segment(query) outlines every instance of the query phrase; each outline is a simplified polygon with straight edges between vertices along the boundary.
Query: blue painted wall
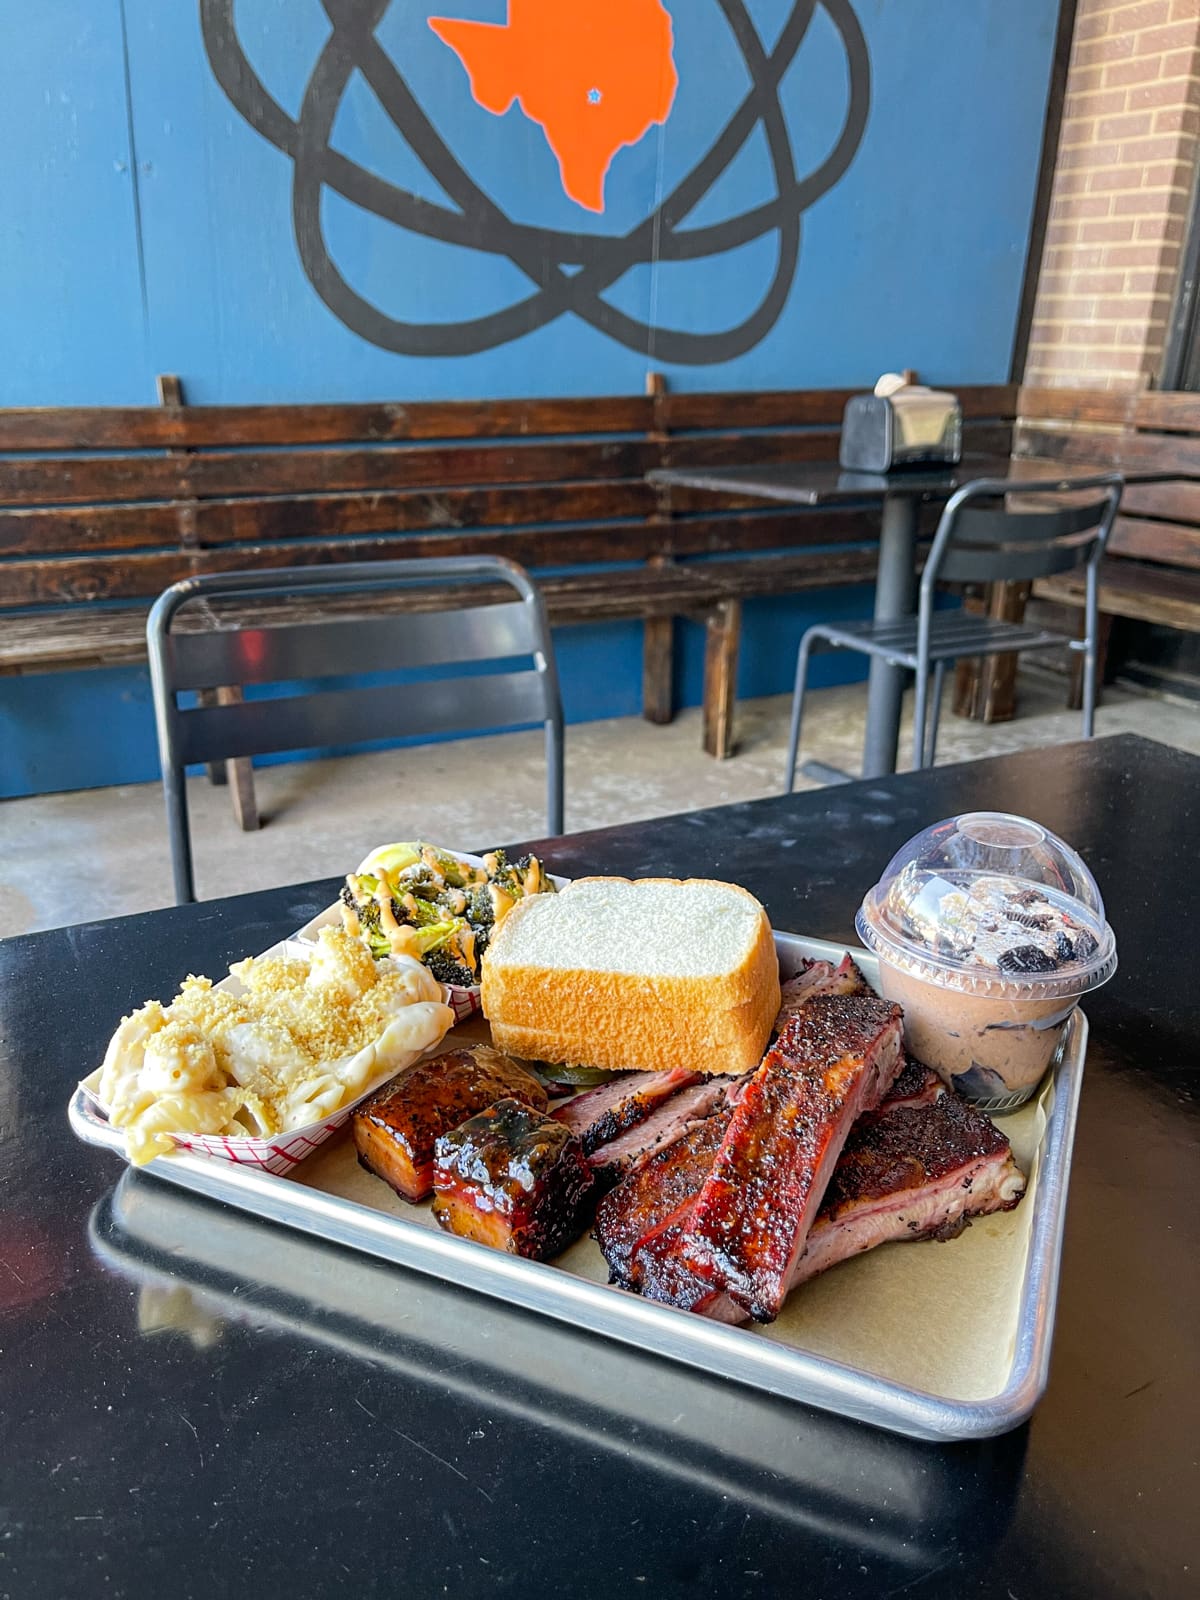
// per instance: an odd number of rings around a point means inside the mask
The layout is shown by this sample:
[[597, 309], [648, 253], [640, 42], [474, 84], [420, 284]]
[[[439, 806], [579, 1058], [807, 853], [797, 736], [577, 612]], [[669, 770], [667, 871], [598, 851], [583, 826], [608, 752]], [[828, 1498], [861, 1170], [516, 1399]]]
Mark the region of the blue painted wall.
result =
[[[851, 84], [843, 33], [861, 26], [870, 74], [857, 73], [855, 97], [869, 94], [862, 137], [844, 174], [803, 209], [799, 259], [778, 316], [741, 352], [720, 361], [669, 360], [651, 337], [635, 349], [568, 312], [528, 335], [467, 355], [398, 354], [348, 328], [319, 296], [299, 260], [293, 224], [293, 162], [231, 104], [209, 59], [222, 11], [288, 128], [297, 120], [321, 52], [355, 47], [328, 20], [351, 7], [309, 0], [103, 0], [0, 0], [5, 48], [0, 104], [0, 170], [5, 216], [0, 272], [4, 327], [0, 405], [151, 403], [156, 372], [180, 373], [192, 402], [346, 400], [640, 392], [647, 370], [665, 370], [671, 388], [704, 390], [870, 384], [882, 369], [914, 365], [928, 380], [977, 383], [1007, 379], [1029, 230], [1057, 9], [1052, 0], [834, 0], [819, 6], [778, 91], [794, 169], [801, 176], [824, 162], [849, 112]], [[506, 0], [392, 1], [375, 31], [377, 40], [479, 192], [516, 223], [596, 238], [629, 234], [686, 178], [752, 87], [748, 53], [734, 41], [734, 0], [670, 0], [679, 88], [667, 121], [613, 159], [601, 217], [567, 199], [545, 136], [517, 107], [497, 118], [476, 103], [460, 61], [426, 26], [431, 14], [504, 22]], [[144, 678], [122, 672], [0, 683], [0, 794], [154, 775]], [[381, 320], [431, 325], [478, 317], [537, 294], [529, 273], [502, 255], [419, 236], [324, 188], [318, 214], [333, 265]], [[772, 229], [726, 253], [635, 264], [603, 292], [606, 302], [646, 327], [712, 334], [749, 318], [768, 290], [780, 256], [779, 233]], [[335, 108], [330, 144], [355, 169], [454, 210], [358, 70]], [[563, 641], [568, 708], [579, 718], [636, 710], [637, 630], [595, 628]], [[678, 237], [770, 204], [778, 172], [767, 145], [767, 110], [727, 168], [677, 225]], [[863, 593], [782, 601], [747, 623], [742, 692], [784, 688], [793, 640], [813, 611], [867, 603]], [[747, 0], [767, 56], [790, 21], [794, 0]], [[681, 643], [685, 700], [700, 693], [694, 644]], [[106, 706], [103, 744], [94, 737], [99, 705]], [[598, 659], [608, 692], [594, 692]]]

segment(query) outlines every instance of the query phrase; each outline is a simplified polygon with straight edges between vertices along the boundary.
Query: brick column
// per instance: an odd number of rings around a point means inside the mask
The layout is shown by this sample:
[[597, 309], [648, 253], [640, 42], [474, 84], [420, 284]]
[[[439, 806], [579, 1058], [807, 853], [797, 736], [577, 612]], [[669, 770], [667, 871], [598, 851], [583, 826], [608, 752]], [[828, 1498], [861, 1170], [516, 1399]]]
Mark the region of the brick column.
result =
[[1052, 199], [1025, 371], [1026, 382], [1039, 385], [1140, 389], [1155, 382], [1163, 354], [1195, 175], [1200, 124], [1200, 0], [1078, 0]]

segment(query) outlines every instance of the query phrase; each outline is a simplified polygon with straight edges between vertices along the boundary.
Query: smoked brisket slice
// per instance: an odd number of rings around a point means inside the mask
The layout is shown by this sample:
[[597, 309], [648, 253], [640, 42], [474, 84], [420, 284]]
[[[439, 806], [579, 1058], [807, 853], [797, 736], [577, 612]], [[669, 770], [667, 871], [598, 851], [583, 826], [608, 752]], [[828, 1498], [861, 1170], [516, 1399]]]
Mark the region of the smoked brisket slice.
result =
[[848, 952], [837, 967], [825, 960], [805, 960], [799, 973], [781, 985], [781, 1006], [774, 1025], [774, 1031], [779, 1034], [789, 1019], [798, 1013], [809, 1000], [821, 994], [869, 995], [873, 992]]
[[954, 1238], [967, 1227], [972, 1217], [1016, 1207], [1027, 1183], [1013, 1159], [1009, 1141], [979, 1109], [947, 1091], [928, 1103], [900, 1103], [860, 1122], [852, 1131], [830, 1181], [818, 1218], [791, 1276], [791, 1288], [842, 1261], [888, 1241]]
[[794, 1264], [802, 1251], [826, 1187], [851, 1126], [862, 1112], [875, 1109], [903, 1066], [900, 1007], [871, 996], [820, 995], [808, 1001], [790, 1021], [739, 1098], [711, 1170], [699, 1194], [680, 1242], [680, 1256], [688, 1270], [732, 1297], [758, 1321], [773, 1321], [784, 1302]]
[[647, 1119], [661, 1103], [697, 1081], [697, 1074], [681, 1067], [665, 1071], [632, 1073], [577, 1095], [551, 1114], [580, 1139], [584, 1152], [588, 1155]]
[[601, 1145], [589, 1154], [588, 1160], [599, 1180], [608, 1188], [651, 1156], [665, 1149], [691, 1131], [696, 1124], [727, 1104], [730, 1080], [722, 1077], [696, 1083], [679, 1091], [663, 1102], [643, 1121], [611, 1141]]
[[906, 1055], [904, 1066], [878, 1107], [877, 1116], [901, 1105], [917, 1106], [931, 1103], [946, 1091], [945, 1083], [937, 1074], [910, 1055]]

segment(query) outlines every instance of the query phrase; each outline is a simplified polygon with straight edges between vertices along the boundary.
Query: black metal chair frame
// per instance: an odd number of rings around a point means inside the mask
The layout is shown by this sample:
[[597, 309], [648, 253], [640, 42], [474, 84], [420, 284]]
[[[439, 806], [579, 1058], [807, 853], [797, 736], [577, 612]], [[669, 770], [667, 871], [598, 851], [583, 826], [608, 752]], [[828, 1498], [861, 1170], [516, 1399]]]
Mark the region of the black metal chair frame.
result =
[[[933, 766], [946, 667], [957, 659], [1063, 647], [1083, 653], [1083, 732], [1090, 739], [1095, 727], [1098, 569], [1120, 502], [1125, 480], [1117, 472], [1071, 479], [1051, 480], [979, 479], [963, 486], [947, 501], [922, 572], [917, 615], [889, 622], [866, 622], [844, 626], [817, 624], [805, 632], [798, 653], [784, 793], [793, 788], [810, 656], [817, 641], [873, 656], [916, 673], [913, 749], [913, 768]], [[939, 581], [970, 583], [1029, 580], [1085, 566], [1085, 629], [1082, 639], [1020, 623], [990, 619], [968, 611], [935, 611], [935, 589]], [[1043, 498], [1103, 489], [1101, 499], [1056, 510], [1007, 509], [1006, 496], [1034, 495]], [[985, 509], [973, 503], [981, 500], [1000, 501], [1000, 508]], [[930, 667], [934, 674], [932, 710], [928, 709]]]
[[[563, 712], [553, 644], [542, 598], [523, 567], [502, 558], [466, 556], [208, 575], [176, 582], [158, 598], [147, 619], [147, 641], [177, 904], [192, 902], [195, 894], [185, 776], [187, 766], [241, 757], [412, 736], [491, 731], [543, 722], [546, 742], [548, 832], [557, 836], [563, 829]], [[369, 595], [395, 589], [462, 584], [462, 608], [289, 622], [282, 606], [279, 619], [200, 631], [178, 631], [174, 626], [183, 608], [194, 602]], [[181, 708], [176, 697], [184, 692], [478, 663], [531, 656], [533, 665], [506, 672], [445, 677], [415, 683], [319, 690], [293, 696]], [[469, 604], [470, 585], [503, 583], [520, 598], [497, 604]]]

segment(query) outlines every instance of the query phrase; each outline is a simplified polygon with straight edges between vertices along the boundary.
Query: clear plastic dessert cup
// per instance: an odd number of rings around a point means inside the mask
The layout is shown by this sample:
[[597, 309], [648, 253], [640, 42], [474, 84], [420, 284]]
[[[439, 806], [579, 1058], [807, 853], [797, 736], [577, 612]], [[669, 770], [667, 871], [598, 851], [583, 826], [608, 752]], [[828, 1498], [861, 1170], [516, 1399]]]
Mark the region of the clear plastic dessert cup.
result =
[[1005, 813], [975, 812], [947, 819], [924, 830], [897, 853], [863, 903], [855, 923], [863, 944], [878, 956], [883, 995], [904, 1007], [906, 1047], [960, 1093], [989, 1110], [1015, 1109], [1033, 1094], [1061, 1046], [1068, 1020], [1082, 995], [1108, 981], [1117, 967], [1115, 941], [1096, 882], [1079, 855], [1061, 839], [1029, 819]]

